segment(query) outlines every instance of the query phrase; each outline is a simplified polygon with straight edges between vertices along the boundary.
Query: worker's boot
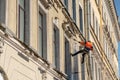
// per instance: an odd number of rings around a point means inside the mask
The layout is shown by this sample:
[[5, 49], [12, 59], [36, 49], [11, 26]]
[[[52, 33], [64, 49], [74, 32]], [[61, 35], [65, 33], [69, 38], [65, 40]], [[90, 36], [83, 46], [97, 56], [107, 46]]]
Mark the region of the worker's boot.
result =
[[84, 61], [84, 57], [82, 56], [81, 62], [83, 65]]
[[81, 62], [83, 65], [84, 61], [84, 58], [86, 53], [83, 53], [82, 56]]

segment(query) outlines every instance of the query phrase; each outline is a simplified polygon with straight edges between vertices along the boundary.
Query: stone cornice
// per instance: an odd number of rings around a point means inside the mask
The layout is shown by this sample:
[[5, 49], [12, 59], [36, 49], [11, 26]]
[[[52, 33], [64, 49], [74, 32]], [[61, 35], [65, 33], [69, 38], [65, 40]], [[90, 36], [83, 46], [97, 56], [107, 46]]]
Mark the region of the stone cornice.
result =
[[42, 69], [45, 70], [50, 73], [54, 75], [52, 76], [54, 76], [62, 80], [65, 80], [63, 79], [67, 78], [66, 74], [64, 74], [64, 73], [60, 71], [56, 71], [49, 62], [38, 55], [38, 54], [34, 49], [20, 41], [19, 39], [13, 36], [9, 36], [11, 35], [5, 32], [6, 28], [0, 25], [0, 37], [4, 39], [4, 43], [8, 44], [10, 46], [15, 49], [21, 54], [26, 55], [26, 57], [30, 57], [28, 58], [34, 61], [33, 62], [38, 64], [38, 69], [39, 68], [41, 68], [39, 66], [42, 66]]
[[112, 27], [114, 28], [116, 36], [118, 41], [120, 41], [120, 30], [119, 32], [120, 28], [119, 27], [117, 14], [114, 2], [113, 0], [104, 0], [110, 12], [109, 12], [112, 22], [113, 20], [112, 25], [113, 23]]

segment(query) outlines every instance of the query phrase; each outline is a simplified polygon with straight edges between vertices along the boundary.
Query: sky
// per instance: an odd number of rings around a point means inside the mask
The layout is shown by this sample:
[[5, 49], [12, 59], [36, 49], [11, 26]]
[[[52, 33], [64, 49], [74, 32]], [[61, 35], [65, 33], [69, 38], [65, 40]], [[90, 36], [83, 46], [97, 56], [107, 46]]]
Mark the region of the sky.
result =
[[[119, 22], [120, 20], [120, 0], [114, 0], [116, 8], [117, 14], [118, 18], [119, 16]], [[119, 44], [118, 49], [118, 54], [119, 66], [119, 78], [120, 76], [120, 42], [117, 44]]]
[[117, 16], [120, 16], [120, 0], [114, 0], [116, 8], [117, 14]]

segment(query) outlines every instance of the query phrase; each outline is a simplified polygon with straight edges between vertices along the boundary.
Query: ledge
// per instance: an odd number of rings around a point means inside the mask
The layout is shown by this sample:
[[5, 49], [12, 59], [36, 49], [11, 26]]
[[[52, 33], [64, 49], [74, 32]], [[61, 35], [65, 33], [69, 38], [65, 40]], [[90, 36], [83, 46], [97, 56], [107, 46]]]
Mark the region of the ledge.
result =
[[17, 50], [19, 51], [17, 52], [21, 51], [20, 52], [19, 54], [23, 54], [27, 56], [28, 57], [29, 57], [35, 62], [39, 64], [38, 67], [41, 66], [43, 67], [41, 68], [43, 68], [55, 76], [58, 77], [62, 76], [62, 77], [66, 78], [66, 75], [63, 73], [59, 71], [56, 71], [51, 65], [48, 61], [38, 55], [38, 54], [33, 48], [28, 45], [27, 45], [19, 40], [17, 37], [11, 37], [8, 33], [7, 37], [5, 31], [6, 33], [6, 27], [5, 26], [0, 24], [0, 32], [1, 30], [3, 31], [1, 32], [0, 33], [0, 35], [4, 40], [5, 43]]

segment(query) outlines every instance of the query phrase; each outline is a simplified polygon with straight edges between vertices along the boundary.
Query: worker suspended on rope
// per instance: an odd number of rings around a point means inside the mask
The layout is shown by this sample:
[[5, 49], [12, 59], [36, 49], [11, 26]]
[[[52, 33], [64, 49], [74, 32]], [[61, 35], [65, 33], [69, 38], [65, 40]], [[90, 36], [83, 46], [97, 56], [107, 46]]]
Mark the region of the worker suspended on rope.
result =
[[74, 56], [78, 54], [81, 53], [82, 53], [82, 63], [84, 63], [84, 60], [85, 54], [89, 53], [90, 50], [93, 50], [93, 46], [91, 41], [83, 41], [79, 42], [79, 43], [85, 47], [81, 50], [73, 54], [70, 55]]

